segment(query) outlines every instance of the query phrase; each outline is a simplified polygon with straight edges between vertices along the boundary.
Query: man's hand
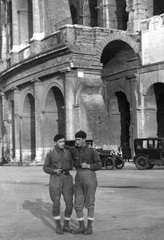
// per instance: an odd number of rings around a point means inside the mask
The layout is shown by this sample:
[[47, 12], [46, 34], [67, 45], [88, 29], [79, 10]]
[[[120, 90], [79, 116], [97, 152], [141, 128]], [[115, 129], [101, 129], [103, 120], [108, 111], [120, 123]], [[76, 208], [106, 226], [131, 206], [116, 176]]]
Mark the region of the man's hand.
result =
[[90, 169], [90, 164], [85, 163], [81, 163], [81, 167], [83, 168], [87, 168]]
[[54, 173], [59, 176], [60, 175], [62, 174], [61, 169], [56, 169], [55, 168]]

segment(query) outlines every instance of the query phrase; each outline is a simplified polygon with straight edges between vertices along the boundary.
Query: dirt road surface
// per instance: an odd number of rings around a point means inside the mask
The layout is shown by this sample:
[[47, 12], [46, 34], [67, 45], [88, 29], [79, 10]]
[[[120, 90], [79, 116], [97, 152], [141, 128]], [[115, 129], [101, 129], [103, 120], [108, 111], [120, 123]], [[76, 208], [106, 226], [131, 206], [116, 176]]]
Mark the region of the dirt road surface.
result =
[[[48, 189], [49, 175], [44, 173], [41, 166], [33, 166], [11, 167], [0, 166], [0, 192], [1, 196], [0, 207], [0, 240], [55, 240], [59, 239], [63, 240], [76, 239], [80, 240], [84, 239], [105, 240], [164, 240], [164, 167], [157, 167], [151, 170], [147, 170], [141, 171], [136, 169], [132, 163], [126, 163], [122, 170], [105, 170], [97, 171], [97, 175], [99, 184], [96, 194], [96, 202], [94, 228], [93, 234], [89, 236], [79, 235], [74, 235], [67, 233], [63, 235], [56, 235], [51, 211], [52, 207], [52, 203], [49, 197]], [[78, 227], [75, 212], [73, 212], [70, 225], [74, 228]], [[62, 202], [61, 210], [63, 219], [64, 203]], [[72, 175], [75, 176], [75, 170], [71, 170]]]

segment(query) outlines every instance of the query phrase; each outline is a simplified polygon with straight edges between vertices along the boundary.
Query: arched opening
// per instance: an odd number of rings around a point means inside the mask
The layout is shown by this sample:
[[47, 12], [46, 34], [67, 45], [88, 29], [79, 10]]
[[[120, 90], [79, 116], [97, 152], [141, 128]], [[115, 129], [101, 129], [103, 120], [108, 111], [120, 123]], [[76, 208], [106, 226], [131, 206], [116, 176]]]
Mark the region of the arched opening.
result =
[[25, 98], [24, 103], [22, 119], [22, 123], [20, 135], [21, 135], [21, 141], [22, 155], [22, 159], [24, 159], [26, 161], [31, 161], [35, 159], [36, 153], [36, 149], [35, 130], [35, 105], [34, 98], [31, 94], [27, 94]]
[[159, 84], [155, 84], [154, 88], [155, 88], [156, 99], [157, 105], [157, 136], [160, 137], [164, 137], [164, 84], [162, 83], [157, 83]]
[[[110, 108], [115, 109], [116, 113], [115, 117], [112, 119], [110, 114], [109, 123], [112, 129], [116, 129], [113, 134], [116, 141], [117, 147], [121, 146], [124, 152], [124, 155], [128, 160], [131, 156], [131, 154], [133, 143], [134, 134], [136, 134], [136, 107], [136, 102], [134, 92], [135, 90], [131, 78], [135, 78], [135, 74], [139, 65], [139, 60], [136, 55], [133, 48], [126, 42], [121, 40], [116, 40], [109, 42], [105, 47], [102, 52], [101, 58], [101, 62], [103, 65], [102, 75], [102, 79], [106, 86], [106, 90], [104, 96], [104, 100], [106, 104], [107, 110], [109, 113], [111, 112]], [[114, 102], [114, 106], [111, 102], [111, 98]], [[113, 98], [113, 93], [115, 93], [115, 98]], [[118, 117], [115, 119], [116, 115]]]
[[7, 44], [7, 49], [8, 47], [7, 51], [10, 51], [12, 49], [13, 45], [13, 29], [12, 24], [13, 26], [12, 19], [12, 1], [9, 1], [8, 4], [7, 8], [8, 7], [7, 15], [8, 13], [8, 23], [9, 31], [7, 39], [8, 43]]
[[117, 24], [116, 28], [122, 30], [126, 30], [127, 28], [128, 16], [128, 12], [126, 12], [126, 0], [121, 0], [123, 1], [117, 0], [116, 1], [116, 16]]
[[98, 12], [96, 8], [97, 6], [97, 1], [93, 0], [90, 0], [89, 2], [90, 16], [90, 26], [93, 27], [98, 26]]
[[65, 114], [64, 105], [65, 107], [63, 95], [58, 87], [52, 87], [48, 92], [45, 104], [45, 109], [44, 128], [44, 146], [47, 148], [52, 147], [54, 135], [58, 133], [65, 134]]
[[72, 20], [73, 24], [78, 24], [77, 11], [76, 7], [73, 5], [71, 5], [70, 8]]
[[33, 21], [32, 4], [32, 0], [24, 0], [19, 2], [19, 8], [17, 12], [18, 14], [19, 28], [20, 44], [24, 45], [25, 47], [28, 43], [29, 44], [30, 39], [33, 35]]
[[[129, 58], [133, 58], [135, 57], [135, 53], [134, 52], [131, 48], [126, 42], [119, 40], [115, 40], [106, 45], [102, 53], [101, 58], [101, 62], [102, 62], [104, 66], [108, 63], [108, 65], [111, 61], [113, 65], [114, 59], [118, 63], [122, 61], [126, 61], [125, 62], [127, 65], [126, 60], [127, 62]], [[123, 58], [124, 55], [124, 59]]]
[[33, 11], [32, 0], [28, 0], [28, 28], [29, 32], [28, 30], [29, 34], [29, 41], [32, 37], [33, 35]]
[[164, 84], [162, 83], [156, 83], [152, 85], [149, 88], [145, 97], [145, 102], [144, 100], [145, 108], [145, 129], [144, 129], [146, 138], [147, 137], [164, 137]]
[[129, 130], [130, 124], [130, 108], [129, 103], [127, 100], [126, 96], [123, 92], [119, 91], [120, 92], [116, 92], [112, 98], [110, 99], [109, 106], [109, 111], [110, 123], [112, 127], [113, 135], [118, 147], [122, 147], [124, 157], [128, 159], [130, 158], [130, 134]]
[[159, 15], [164, 13], [164, 1], [159, 0], [155, 0], [153, 1], [154, 9], [154, 15]]

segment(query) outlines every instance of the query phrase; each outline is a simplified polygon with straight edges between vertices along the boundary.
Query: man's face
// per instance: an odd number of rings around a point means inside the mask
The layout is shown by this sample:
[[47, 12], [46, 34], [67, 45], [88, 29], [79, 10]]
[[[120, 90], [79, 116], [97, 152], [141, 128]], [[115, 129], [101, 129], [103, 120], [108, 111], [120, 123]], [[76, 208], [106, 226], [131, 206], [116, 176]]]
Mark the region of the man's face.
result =
[[63, 138], [61, 139], [56, 142], [56, 146], [58, 146], [58, 147], [63, 149], [65, 145], [65, 138]]
[[85, 140], [87, 139], [83, 138], [75, 138], [76, 145], [77, 147], [81, 147], [85, 146]]

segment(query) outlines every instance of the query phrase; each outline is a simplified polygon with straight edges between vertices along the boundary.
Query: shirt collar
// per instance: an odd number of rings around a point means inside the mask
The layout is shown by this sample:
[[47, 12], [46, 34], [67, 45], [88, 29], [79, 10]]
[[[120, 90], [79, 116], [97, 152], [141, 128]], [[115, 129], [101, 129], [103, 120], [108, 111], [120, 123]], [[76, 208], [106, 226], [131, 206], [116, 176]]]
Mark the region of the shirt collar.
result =
[[79, 149], [84, 149], [88, 147], [87, 144], [82, 147], [76, 147]]
[[60, 151], [64, 151], [64, 149], [60, 148], [57, 146], [55, 146], [56, 151], [59, 153]]

